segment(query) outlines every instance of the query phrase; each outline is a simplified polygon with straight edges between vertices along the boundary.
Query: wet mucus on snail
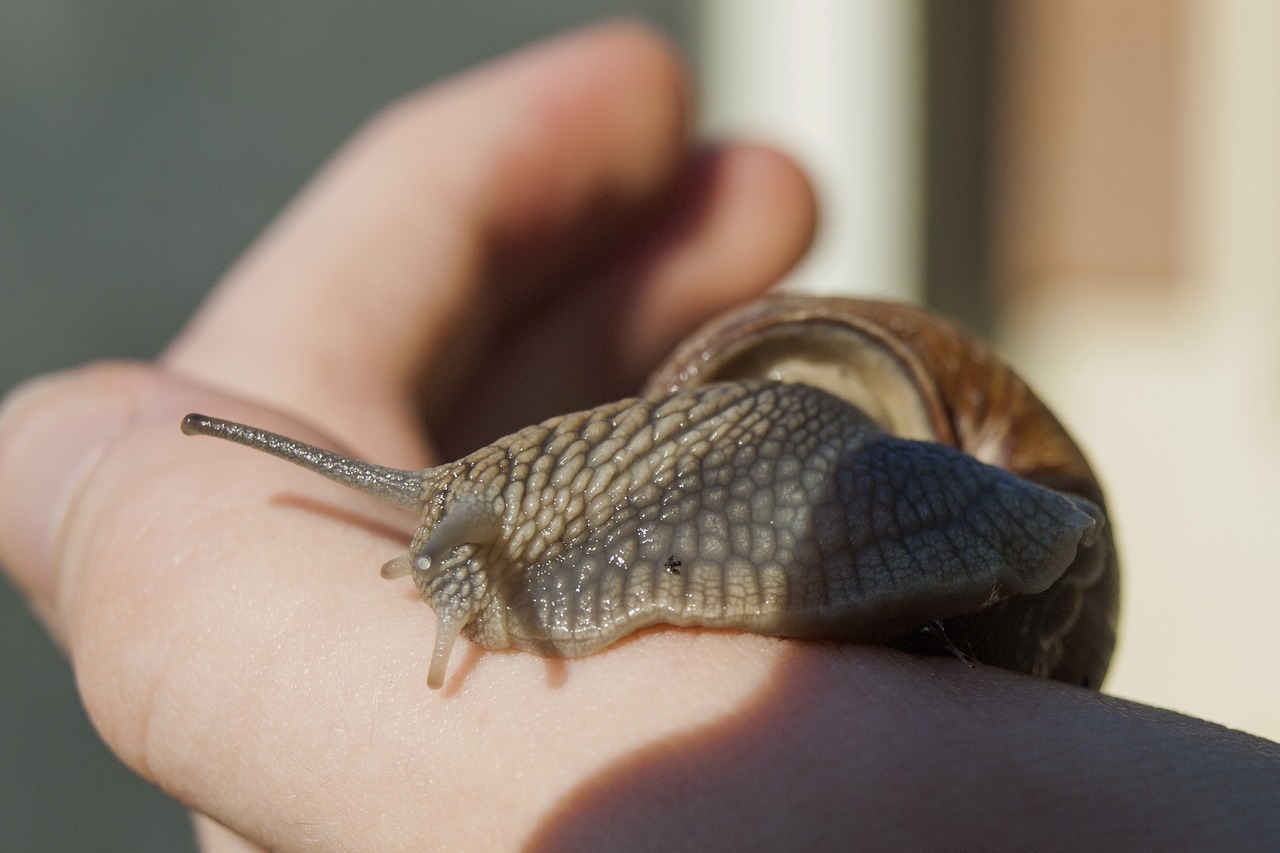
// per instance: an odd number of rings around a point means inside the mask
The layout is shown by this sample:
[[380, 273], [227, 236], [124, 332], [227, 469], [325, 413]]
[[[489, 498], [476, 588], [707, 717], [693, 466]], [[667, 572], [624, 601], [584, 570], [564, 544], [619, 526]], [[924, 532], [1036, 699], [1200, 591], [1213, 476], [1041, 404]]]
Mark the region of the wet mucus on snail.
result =
[[410, 577], [438, 619], [427, 684], [440, 687], [458, 634], [488, 649], [515, 648], [550, 657], [586, 656], [642, 628], [660, 624], [735, 629], [783, 637], [893, 644], [920, 652], [955, 648], [981, 662], [1096, 688], [1105, 674], [1115, 640], [1119, 569], [1100, 487], [1080, 449], [1027, 386], [984, 345], [936, 315], [906, 305], [836, 298], [770, 296], [715, 320], [677, 348], [638, 396], [531, 425], [453, 462], [416, 472], [378, 466], [254, 428], [192, 413], [181, 428], [251, 446], [422, 515], [408, 552], [383, 566], [384, 578]]

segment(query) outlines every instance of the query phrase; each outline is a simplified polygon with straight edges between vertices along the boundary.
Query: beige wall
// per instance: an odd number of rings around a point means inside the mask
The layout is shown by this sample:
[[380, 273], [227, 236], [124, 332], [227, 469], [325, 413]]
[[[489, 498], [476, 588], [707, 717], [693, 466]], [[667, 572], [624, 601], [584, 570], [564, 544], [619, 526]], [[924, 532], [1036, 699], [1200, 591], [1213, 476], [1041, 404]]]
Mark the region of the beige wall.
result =
[[[1152, 13], [1142, 18], [1102, 9], [1103, 1], [1040, 4], [1038, 27], [1068, 7], [1083, 17], [1108, 15], [1114, 27], [1101, 36], [1097, 20], [1054, 23], [1062, 40], [1099, 51], [1095, 57], [1057, 55], [1062, 68], [1032, 73], [1055, 101], [1032, 103], [1026, 78], [1014, 86], [1007, 132], [1013, 143], [1037, 146], [1010, 159], [998, 243], [1007, 292], [1013, 296], [1004, 348], [1077, 433], [1104, 477], [1113, 506], [1125, 574], [1121, 640], [1108, 691], [1280, 740], [1280, 636], [1275, 619], [1280, 602], [1280, 100], [1280, 5], [1268, 0], [1198, 0], [1115, 4]], [[1062, 47], [1040, 45], [1043, 57]]]
[[1068, 278], [1075, 287], [1083, 280], [1108, 280], [1121, 287], [1148, 285], [1167, 280], [1180, 262], [1178, 250], [1181, 137], [1177, 127], [1184, 101], [1178, 73], [1184, 61], [1185, 5], [1174, 0], [1004, 0], [997, 5], [994, 81], [997, 125], [993, 169], [999, 201], [994, 230], [997, 271], [1003, 284], [1015, 291], [1053, 286]]

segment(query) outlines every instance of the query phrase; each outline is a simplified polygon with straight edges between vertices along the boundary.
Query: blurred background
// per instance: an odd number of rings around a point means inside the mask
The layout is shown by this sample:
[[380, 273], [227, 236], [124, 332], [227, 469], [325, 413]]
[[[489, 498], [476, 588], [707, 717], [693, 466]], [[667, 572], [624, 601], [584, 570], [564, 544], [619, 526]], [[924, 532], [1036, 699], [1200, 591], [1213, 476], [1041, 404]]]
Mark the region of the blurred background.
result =
[[[1280, 593], [1280, 559], [1272, 542], [1280, 516], [1280, 213], [1280, 5], [1268, 0], [702, 0], [521, 0], [329, 0], [176, 4], [145, 0], [5, 0], [0, 9], [0, 392], [34, 374], [106, 356], [149, 358], [171, 336], [226, 267], [329, 154], [375, 110], [400, 94], [546, 35], [611, 14], [639, 15], [669, 33], [689, 55], [703, 90], [702, 122], [709, 134], [743, 133], [775, 142], [798, 157], [813, 173], [824, 205], [824, 229], [812, 256], [786, 286], [887, 296], [930, 303], [989, 336], [1065, 419], [1101, 471], [1112, 504], [1125, 573], [1121, 642], [1106, 691], [1280, 740], [1280, 691], [1273, 620]], [[0, 581], [0, 850], [194, 850], [185, 812], [115, 763], [82, 715], [69, 671], [9, 588]]]

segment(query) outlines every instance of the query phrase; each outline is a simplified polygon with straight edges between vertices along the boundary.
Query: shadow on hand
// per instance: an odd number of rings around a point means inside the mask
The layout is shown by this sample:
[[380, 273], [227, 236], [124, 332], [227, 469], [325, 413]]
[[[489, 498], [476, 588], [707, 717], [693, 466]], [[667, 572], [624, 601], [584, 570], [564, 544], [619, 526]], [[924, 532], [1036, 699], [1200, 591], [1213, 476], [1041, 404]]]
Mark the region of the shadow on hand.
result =
[[528, 850], [955, 849], [1077, 850], [1118, 844], [1118, 849], [1229, 849], [1280, 848], [1280, 745], [1221, 727], [1070, 686], [947, 659], [918, 658], [882, 648], [795, 643], [770, 686], [737, 713], [632, 754], [580, 787], [543, 821]]

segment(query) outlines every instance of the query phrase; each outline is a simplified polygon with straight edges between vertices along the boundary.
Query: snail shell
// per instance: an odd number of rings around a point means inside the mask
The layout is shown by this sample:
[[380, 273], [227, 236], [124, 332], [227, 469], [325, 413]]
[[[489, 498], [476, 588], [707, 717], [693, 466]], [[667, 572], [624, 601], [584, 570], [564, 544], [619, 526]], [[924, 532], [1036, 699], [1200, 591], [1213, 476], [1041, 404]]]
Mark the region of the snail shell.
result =
[[183, 420], [183, 432], [215, 435], [264, 450], [377, 496], [422, 512], [409, 552], [383, 566], [384, 578], [410, 576], [439, 621], [427, 684], [441, 686], [454, 640], [461, 633], [486, 649], [517, 648], [548, 656], [588, 655], [641, 628], [657, 624], [730, 628], [788, 637], [896, 643], [912, 649], [955, 648], [995, 665], [1094, 686], [1103, 678], [1114, 640], [1117, 567], [1100, 491], [1079, 449], [1021, 381], [981, 346], [933, 315], [903, 306], [848, 300], [773, 296], [716, 321], [682, 345], [656, 373], [642, 396], [547, 420], [501, 439], [459, 460], [418, 472], [381, 468], [264, 431], [194, 414]]

